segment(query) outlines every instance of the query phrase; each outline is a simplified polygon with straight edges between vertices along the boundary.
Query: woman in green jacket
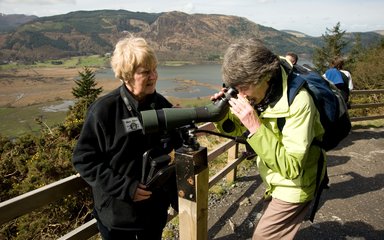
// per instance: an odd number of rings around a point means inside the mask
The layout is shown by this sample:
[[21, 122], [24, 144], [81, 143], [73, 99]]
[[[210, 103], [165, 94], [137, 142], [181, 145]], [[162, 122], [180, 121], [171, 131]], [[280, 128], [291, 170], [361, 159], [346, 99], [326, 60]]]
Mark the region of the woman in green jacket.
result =
[[[319, 157], [326, 161], [323, 150], [311, 142], [321, 140], [324, 131], [320, 121], [320, 116], [309, 93], [303, 88], [299, 91], [291, 105], [288, 104], [287, 91], [287, 74], [280, 64], [281, 59], [267, 49], [260, 41], [252, 39], [240, 41], [230, 46], [225, 54], [222, 68], [223, 80], [226, 85], [237, 89], [239, 93], [237, 98], [232, 98], [229, 102], [231, 107], [227, 117], [216, 123], [217, 130], [237, 137], [247, 131], [247, 141], [257, 155], [257, 165], [261, 176], [266, 186], [265, 198], [266, 202], [263, 215], [259, 221], [252, 239], [293, 239], [306, 215], [316, 190], [316, 177]], [[281, 131], [277, 123], [280, 118], [285, 118], [285, 124]], [[219, 98], [223, 92], [213, 95], [212, 100]], [[325, 166], [321, 173], [323, 177], [325, 170]]]

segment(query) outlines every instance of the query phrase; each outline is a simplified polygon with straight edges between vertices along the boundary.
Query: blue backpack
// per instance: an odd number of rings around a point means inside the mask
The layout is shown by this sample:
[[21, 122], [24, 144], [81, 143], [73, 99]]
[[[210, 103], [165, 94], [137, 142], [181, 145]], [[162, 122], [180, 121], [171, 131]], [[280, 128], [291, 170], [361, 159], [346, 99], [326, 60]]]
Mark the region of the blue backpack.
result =
[[[288, 101], [290, 105], [293, 102], [294, 98], [301, 88], [305, 87], [311, 95], [320, 114], [321, 123], [325, 131], [322, 141], [318, 144], [327, 151], [335, 148], [349, 133], [351, 129], [351, 122], [349, 117], [347, 105], [343, 99], [341, 92], [332, 83], [325, 79], [318, 73], [305, 67], [298, 65], [292, 66], [282, 59], [281, 63], [288, 74]], [[285, 123], [285, 118], [278, 119], [278, 126], [281, 131]]]

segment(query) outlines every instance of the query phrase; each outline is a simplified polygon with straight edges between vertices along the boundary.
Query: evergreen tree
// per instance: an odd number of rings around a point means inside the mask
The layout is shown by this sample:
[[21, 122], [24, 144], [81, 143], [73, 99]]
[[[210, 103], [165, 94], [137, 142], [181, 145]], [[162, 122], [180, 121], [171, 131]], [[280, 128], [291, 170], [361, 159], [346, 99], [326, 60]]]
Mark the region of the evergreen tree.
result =
[[94, 102], [102, 91], [102, 87], [97, 88], [96, 86], [95, 75], [93, 71], [87, 67], [84, 67], [84, 72], [79, 72], [80, 78], [74, 82], [78, 85], [72, 89], [72, 94], [77, 100], [74, 106], [70, 108], [64, 123], [62, 130], [70, 139], [77, 138], [80, 133], [88, 107]]
[[84, 72], [79, 72], [80, 78], [81, 79], [75, 80], [75, 82], [77, 86], [73, 88], [72, 89], [72, 93], [74, 97], [80, 100], [81, 99], [88, 100], [89, 102], [93, 102], [98, 96], [102, 91], [102, 87], [96, 88], [95, 73], [89, 68], [84, 66], [83, 71]]
[[348, 43], [344, 40], [345, 30], [341, 30], [340, 25], [340, 21], [331, 29], [327, 29], [326, 33], [322, 36], [324, 43], [324, 47], [316, 48], [313, 57], [313, 62], [316, 68], [320, 72], [324, 72], [328, 67], [331, 60], [337, 56], [342, 56], [342, 50], [346, 47]]

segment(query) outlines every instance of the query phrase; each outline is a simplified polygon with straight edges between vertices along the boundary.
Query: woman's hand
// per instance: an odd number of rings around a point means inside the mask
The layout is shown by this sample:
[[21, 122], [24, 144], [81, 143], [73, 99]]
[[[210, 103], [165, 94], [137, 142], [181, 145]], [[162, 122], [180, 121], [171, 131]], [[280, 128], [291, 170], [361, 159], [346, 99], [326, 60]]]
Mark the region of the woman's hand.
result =
[[140, 183], [139, 183], [135, 193], [133, 201], [136, 202], [148, 199], [151, 196], [152, 192], [150, 191], [145, 190], [146, 186]]
[[244, 126], [249, 130], [250, 134], [251, 135], [255, 133], [257, 131], [261, 124], [260, 120], [255, 110], [249, 103], [247, 99], [243, 96], [239, 94], [238, 93], [238, 98], [231, 98], [229, 101], [231, 108], [230, 108], [233, 114], [237, 116]]
[[215, 101], [223, 96], [224, 96], [225, 91], [227, 90], [226, 88], [222, 88], [220, 92], [216, 93], [212, 96], [210, 98], [211, 101]]

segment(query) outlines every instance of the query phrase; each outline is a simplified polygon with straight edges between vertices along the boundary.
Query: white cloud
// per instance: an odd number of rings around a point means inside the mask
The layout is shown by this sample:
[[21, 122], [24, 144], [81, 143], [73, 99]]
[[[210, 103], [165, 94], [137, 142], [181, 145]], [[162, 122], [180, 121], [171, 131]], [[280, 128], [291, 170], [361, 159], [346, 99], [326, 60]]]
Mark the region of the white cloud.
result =
[[187, 3], [183, 8], [184, 9], [183, 12], [189, 13], [193, 13], [195, 10], [195, 5], [191, 2]]
[[0, 3], [3, 4], [9, 4], [24, 5], [28, 5], [32, 4], [37, 6], [42, 5], [61, 4], [76, 4], [76, 0], [0, 0]]

